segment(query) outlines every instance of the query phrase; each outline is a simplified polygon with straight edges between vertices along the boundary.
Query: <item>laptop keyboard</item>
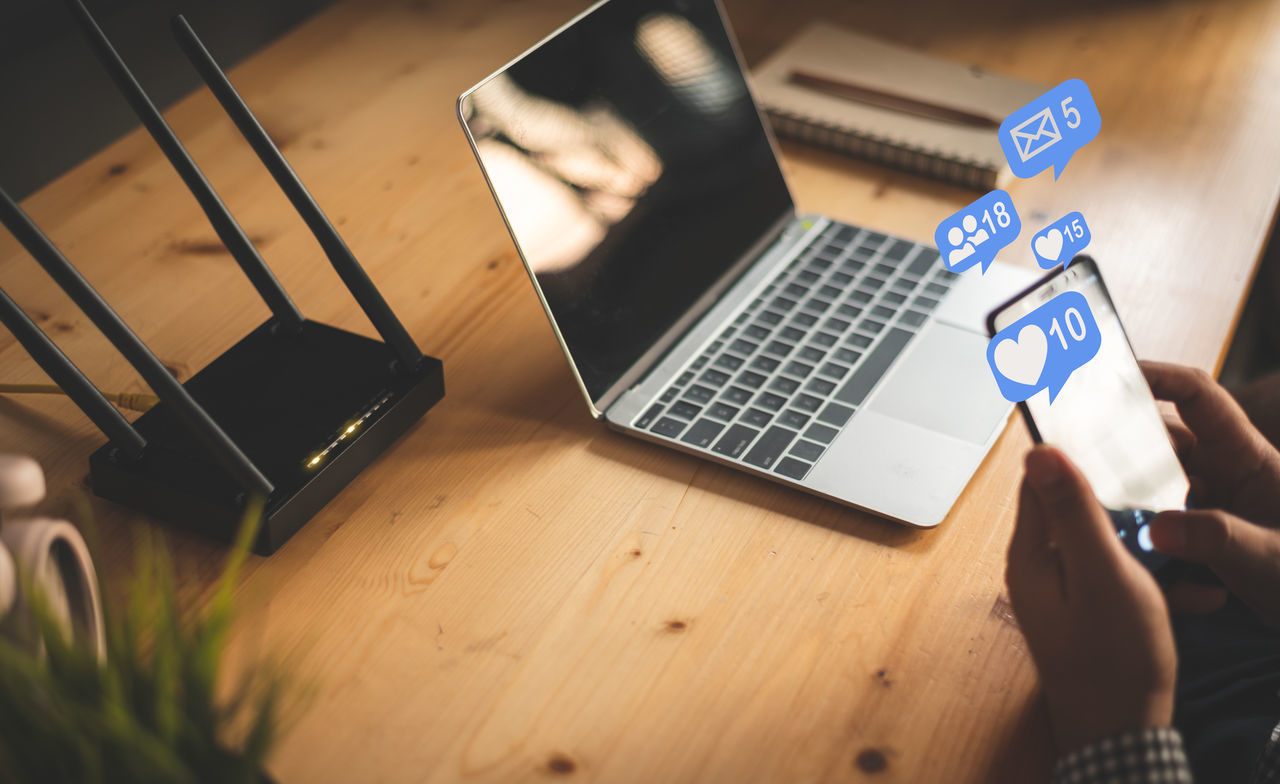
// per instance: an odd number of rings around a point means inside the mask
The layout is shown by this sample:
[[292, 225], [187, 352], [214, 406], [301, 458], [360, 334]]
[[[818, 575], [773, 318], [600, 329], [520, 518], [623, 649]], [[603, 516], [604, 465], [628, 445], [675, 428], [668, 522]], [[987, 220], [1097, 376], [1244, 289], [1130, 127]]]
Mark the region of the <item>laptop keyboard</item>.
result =
[[804, 478], [949, 290], [957, 275], [944, 269], [934, 248], [834, 222], [793, 260], [677, 377], [632, 424], [638, 428], [795, 480]]

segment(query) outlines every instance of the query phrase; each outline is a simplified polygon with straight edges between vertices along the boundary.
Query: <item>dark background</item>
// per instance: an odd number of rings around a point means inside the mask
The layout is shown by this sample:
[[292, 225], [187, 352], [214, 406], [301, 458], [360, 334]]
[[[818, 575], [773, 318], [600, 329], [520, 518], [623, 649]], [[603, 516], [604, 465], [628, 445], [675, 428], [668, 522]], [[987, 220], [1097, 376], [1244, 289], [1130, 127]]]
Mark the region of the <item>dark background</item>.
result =
[[[0, 0], [0, 186], [20, 200], [139, 124], [74, 27], [70, 14], [60, 0]], [[171, 16], [183, 12], [224, 68], [228, 69], [333, 1], [329, 0], [84, 0], [154, 102], [163, 109], [197, 87], [201, 81], [174, 42], [168, 27]]]

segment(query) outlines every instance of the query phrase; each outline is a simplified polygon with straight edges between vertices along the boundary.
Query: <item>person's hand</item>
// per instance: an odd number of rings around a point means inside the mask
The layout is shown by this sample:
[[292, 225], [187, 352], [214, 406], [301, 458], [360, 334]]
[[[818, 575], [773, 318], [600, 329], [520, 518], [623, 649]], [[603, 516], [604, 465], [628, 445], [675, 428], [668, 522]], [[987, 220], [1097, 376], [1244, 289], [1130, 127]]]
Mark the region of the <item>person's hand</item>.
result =
[[[1280, 627], [1280, 530], [1280, 453], [1254, 426], [1234, 398], [1205, 372], [1166, 363], [1145, 362], [1141, 364], [1155, 397], [1175, 403], [1180, 419], [1166, 420], [1198, 501], [1216, 509], [1184, 512], [1164, 512], [1151, 523], [1152, 545], [1164, 554], [1209, 566], [1230, 590], [1252, 607], [1266, 623]], [[1227, 594], [1222, 588], [1183, 583], [1169, 588], [1169, 602], [1180, 611], [1207, 612], [1223, 606]]]
[[1125, 731], [1171, 725], [1177, 659], [1165, 600], [1152, 576], [1124, 548], [1084, 476], [1060, 451], [1041, 445], [1028, 453], [1015, 530], [1009, 547], [1006, 579], [1015, 615], [1024, 634], [1042, 682], [1059, 751], [1064, 753], [1096, 740]]
[[1266, 526], [1280, 523], [1280, 454], [1254, 426], [1234, 398], [1208, 374], [1199, 370], [1172, 364], [1144, 361], [1141, 365], [1155, 398], [1174, 403], [1180, 420], [1165, 418], [1185, 469], [1192, 482], [1193, 495], [1198, 505], [1220, 509]]

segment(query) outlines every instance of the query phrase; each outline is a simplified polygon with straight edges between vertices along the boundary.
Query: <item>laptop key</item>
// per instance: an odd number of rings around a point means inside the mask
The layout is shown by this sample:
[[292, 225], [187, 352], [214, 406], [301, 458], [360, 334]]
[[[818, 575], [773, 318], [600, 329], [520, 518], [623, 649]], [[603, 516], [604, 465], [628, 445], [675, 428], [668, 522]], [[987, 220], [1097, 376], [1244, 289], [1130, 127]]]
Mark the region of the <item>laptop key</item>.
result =
[[790, 454], [808, 461], [816, 461], [826, 449], [823, 445], [802, 439], [795, 444], [790, 451]]
[[751, 363], [752, 368], [768, 373], [772, 372], [780, 364], [779, 360], [760, 354]]
[[757, 408], [749, 408], [743, 413], [741, 418], [744, 423], [762, 428], [772, 420], [772, 414]]
[[912, 302], [912, 307], [927, 313], [938, 305], [938, 300], [933, 298], [923, 296], [919, 296]]
[[908, 326], [917, 327], [924, 323], [927, 317], [925, 314], [912, 311], [908, 311], [901, 317], [900, 321]]
[[678, 395], [680, 390], [675, 387], [671, 387], [664, 392], [660, 398], [660, 402], [665, 403], [672, 401]]
[[857, 360], [861, 358], [862, 354], [858, 352], [845, 348], [841, 348], [834, 353], [833, 357], [837, 360], [852, 365], [857, 362]]
[[719, 419], [726, 421], [730, 421], [736, 417], [740, 409], [718, 401], [707, 409], [707, 415]]
[[775, 472], [796, 480], [803, 479], [811, 467], [811, 465], [791, 457], [785, 457], [779, 462]]
[[797, 436], [796, 432], [782, 427], [774, 426], [769, 428], [743, 459], [747, 463], [766, 469], [771, 468], [779, 457], [783, 455], [790, 444]]
[[783, 320], [783, 315], [769, 310], [765, 310], [758, 315], [758, 320], [763, 323], [771, 325], [775, 325]]
[[693, 379], [694, 375], [693, 371], [684, 371], [675, 382], [677, 386], [683, 386]]
[[822, 360], [825, 356], [826, 352], [814, 346], [806, 346], [798, 353], [798, 357], [808, 362], [817, 362]]
[[699, 447], [707, 447], [712, 441], [724, 428], [724, 424], [704, 418], [696, 422], [680, 440]]
[[818, 411], [822, 404], [822, 400], [811, 395], [805, 394], [801, 394], [791, 403], [794, 407], [808, 413], [814, 413]]
[[815, 422], [808, 428], [804, 434], [805, 438], [825, 444], [829, 444], [839, 432], [837, 429], [820, 423]]
[[873, 269], [873, 273], [879, 277], [888, 278], [894, 275], [895, 267], [891, 265], [883, 263], [879, 263]]
[[787, 399], [781, 396], [768, 392], [760, 394], [756, 399], [755, 404], [771, 411], [778, 411], [786, 404]]
[[821, 367], [818, 373], [833, 379], [842, 379], [848, 372], [850, 368], [834, 363], [828, 362]]
[[729, 346], [729, 350], [741, 355], [746, 356], [751, 354], [758, 348], [758, 344], [744, 339], [739, 338]]
[[852, 304], [846, 303], [839, 306], [836, 311], [839, 316], [847, 318], [855, 318], [863, 312], [863, 309]]
[[801, 382], [782, 376], [778, 376], [769, 384], [769, 389], [787, 395], [794, 393], [799, 386]]
[[859, 348], [867, 348], [871, 343], [873, 339], [867, 336], [855, 333], [848, 336], [844, 342], [849, 345]]
[[882, 319], [891, 319], [896, 312], [895, 310], [884, 305], [878, 305], [873, 307], [871, 313], [876, 317]]
[[825, 347], [833, 346], [838, 341], [838, 336], [825, 332], [819, 332], [812, 338], [812, 342], [817, 345]]
[[686, 423], [680, 421], [669, 417], [662, 417], [652, 428], [651, 432], [661, 435], [674, 438], [684, 429]]
[[792, 361], [787, 366], [784, 372], [802, 378], [804, 378], [814, 371], [814, 366], [812, 365], [797, 361]]
[[763, 349], [766, 353], [781, 357], [785, 357], [795, 346], [778, 340], [773, 340]]
[[718, 453], [733, 458], [738, 458], [761, 431], [741, 424], [735, 424], [729, 428], [716, 444], [711, 449]]
[[653, 404], [635, 423], [635, 427], [642, 429], [646, 429], [663, 410], [662, 404]]
[[940, 296], [948, 291], [948, 287], [939, 283], [933, 282], [934, 283], [929, 283], [925, 286], [924, 291], [929, 294], [937, 296]]
[[673, 404], [668, 413], [674, 416], [688, 420], [692, 420], [701, 413], [702, 407], [683, 400]]
[[767, 328], [758, 324], [754, 324], [744, 328], [744, 334], [749, 336], [758, 340], [762, 340], [770, 335], [770, 330]]
[[893, 328], [863, 360], [861, 364], [836, 395], [837, 400], [852, 405], [861, 405], [873, 387], [885, 374], [893, 362], [911, 339], [912, 333], [899, 328]]
[[805, 389], [823, 396], [829, 395], [836, 388], [836, 384], [832, 381], [822, 378], [814, 377], [806, 383]]
[[801, 330], [791, 326], [786, 326], [779, 333], [779, 337], [794, 343], [801, 341], [807, 333]]
[[884, 255], [890, 259], [899, 260], [904, 259], [909, 252], [916, 244], [902, 240], [898, 240], [893, 243], [884, 251]]
[[893, 283], [892, 288], [901, 291], [908, 292], [914, 289], [918, 285], [919, 281], [907, 278], [900, 278]]
[[900, 305], [906, 302], [906, 297], [904, 294], [894, 291], [890, 291], [881, 295], [881, 301], [896, 305]]
[[930, 248], [922, 248], [920, 252], [910, 264], [907, 271], [916, 275], [922, 275], [941, 257], [937, 250]]
[[760, 388], [766, 380], [766, 376], [750, 371], [743, 371], [737, 378], [736, 383], [744, 387], [755, 389]]
[[729, 370], [736, 370], [743, 364], [744, 360], [738, 357], [728, 354], [722, 354], [715, 360], [714, 365]]
[[793, 322], [807, 327], [811, 326], [817, 322], [818, 317], [810, 313], [800, 312], [793, 317]]
[[710, 401], [715, 395], [715, 391], [707, 387], [696, 384], [690, 387], [685, 393], [685, 397], [696, 402], [703, 403]]
[[859, 324], [859, 329], [872, 334], [879, 334], [883, 329], [885, 324], [882, 322], [870, 319], [865, 319]]
[[819, 420], [828, 424], [836, 426], [843, 426], [854, 413], [854, 409], [833, 402], [828, 404], [818, 416]]
[[808, 415], [792, 410], [788, 410], [780, 415], [777, 420], [778, 424], [794, 428], [797, 430], [803, 429], [810, 419]]
[[721, 394], [723, 399], [732, 403], [745, 404], [751, 398], [751, 394], [748, 390], [733, 386]]
[[710, 385], [717, 388], [723, 386], [730, 378], [729, 374], [713, 369], [707, 369], [698, 380], [704, 384]]

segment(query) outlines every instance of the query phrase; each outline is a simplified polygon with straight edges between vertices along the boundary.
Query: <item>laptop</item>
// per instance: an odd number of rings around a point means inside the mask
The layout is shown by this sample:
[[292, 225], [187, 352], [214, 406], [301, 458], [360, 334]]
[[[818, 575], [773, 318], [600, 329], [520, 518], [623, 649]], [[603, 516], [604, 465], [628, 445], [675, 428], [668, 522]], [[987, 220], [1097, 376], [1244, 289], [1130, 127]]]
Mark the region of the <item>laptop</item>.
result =
[[917, 527], [940, 524], [989, 449], [1012, 411], [987, 369], [985, 315], [1035, 276], [1001, 263], [960, 277], [946, 270], [935, 248], [872, 229], [798, 213], [724, 15], [716, 0], [603, 0], [458, 98], [459, 119], [593, 416], [615, 429]]

